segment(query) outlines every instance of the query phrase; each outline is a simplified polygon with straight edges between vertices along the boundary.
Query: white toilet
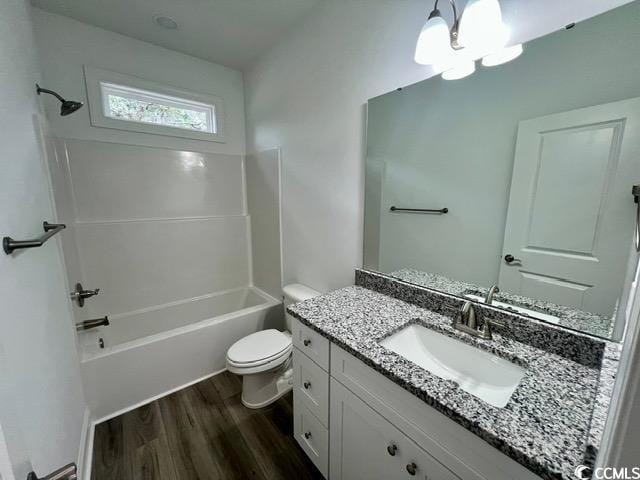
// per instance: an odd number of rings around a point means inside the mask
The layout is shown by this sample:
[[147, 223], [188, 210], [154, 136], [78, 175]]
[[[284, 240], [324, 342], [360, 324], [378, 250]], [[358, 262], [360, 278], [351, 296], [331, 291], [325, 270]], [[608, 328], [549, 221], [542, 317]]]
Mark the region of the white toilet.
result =
[[[285, 313], [286, 331], [281, 332], [275, 329], [265, 330], [253, 333], [239, 340], [228, 349], [226, 357], [228, 371], [243, 376], [242, 397], [242, 403], [249, 408], [261, 408], [272, 403], [292, 389], [293, 383], [293, 371], [291, 367], [292, 344], [291, 329], [292, 320], [289, 314]], [[319, 295], [319, 292], [300, 284], [292, 284], [283, 287], [284, 307]]]

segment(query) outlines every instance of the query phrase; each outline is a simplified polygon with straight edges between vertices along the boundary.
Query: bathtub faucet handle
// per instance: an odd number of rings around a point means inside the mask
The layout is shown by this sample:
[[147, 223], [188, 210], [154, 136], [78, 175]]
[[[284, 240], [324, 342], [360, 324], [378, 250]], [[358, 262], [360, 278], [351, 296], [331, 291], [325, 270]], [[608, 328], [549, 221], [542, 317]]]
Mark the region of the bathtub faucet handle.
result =
[[90, 290], [85, 290], [81, 283], [76, 283], [75, 290], [70, 295], [72, 300], [77, 302], [79, 307], [83, 307], [86, 299], [94, 296], [99, 294], [100, 289]]

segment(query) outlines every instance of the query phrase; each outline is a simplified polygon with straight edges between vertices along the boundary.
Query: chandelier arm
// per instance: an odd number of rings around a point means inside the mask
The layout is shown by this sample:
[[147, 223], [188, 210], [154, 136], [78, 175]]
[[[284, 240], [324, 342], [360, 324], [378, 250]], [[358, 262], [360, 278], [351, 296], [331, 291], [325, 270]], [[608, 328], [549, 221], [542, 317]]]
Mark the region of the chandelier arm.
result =
[[[458, 50], [464, 47], [459, 45], [458, 41], [459, 25], [460, 19], [459, 19], [457, 7], [454, 0], [447, 0], [451, 6], [453, 11], [453, 15], [454, 19], [452, 27], [450, 29], [450, 33], [451, 45], [454, 50]], [[430, 17], [435, 13], [439, 16], [438, 6], [439, 0], [435, 0], [434, 5], [433, 11], [431, 12]]]

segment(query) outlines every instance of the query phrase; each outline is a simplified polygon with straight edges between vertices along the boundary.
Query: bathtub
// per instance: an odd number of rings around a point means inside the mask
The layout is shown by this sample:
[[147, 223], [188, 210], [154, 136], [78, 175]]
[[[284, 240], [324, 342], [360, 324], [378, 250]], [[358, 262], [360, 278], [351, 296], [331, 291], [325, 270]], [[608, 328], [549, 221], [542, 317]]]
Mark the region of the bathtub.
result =
[[252, 286], [222, 292], [110, 317], [110, 325], [79, 334], [81, 350], [81, 371], [88, 403], [95, 421], [102, 421], [208, 377], [226, 368], [225, 352], [234, 342], [250, 333], [268, 328], [284, 328], [281, 302]]

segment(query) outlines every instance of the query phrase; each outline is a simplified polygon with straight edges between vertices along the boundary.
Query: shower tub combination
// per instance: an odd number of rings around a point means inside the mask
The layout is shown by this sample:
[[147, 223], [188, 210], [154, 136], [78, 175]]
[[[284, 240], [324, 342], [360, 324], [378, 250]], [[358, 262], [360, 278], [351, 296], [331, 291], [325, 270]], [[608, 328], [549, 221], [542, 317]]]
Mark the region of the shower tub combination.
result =
[[81, 352], [81, 370], [88, 402], [95, 420], [104, 420], [215, 374], [225, 369], [227, 349], [235, 342], [250, 333], [268, 328], [282, 328], [283, 319], [282, 302], [254, 287], [245, 287], [119, 315], [110, 316], [110, 325], [80, 334]]

